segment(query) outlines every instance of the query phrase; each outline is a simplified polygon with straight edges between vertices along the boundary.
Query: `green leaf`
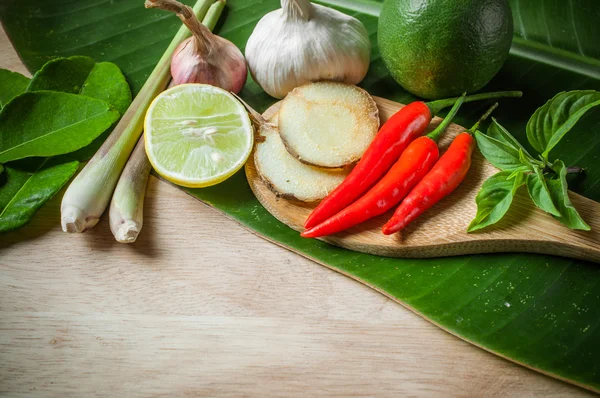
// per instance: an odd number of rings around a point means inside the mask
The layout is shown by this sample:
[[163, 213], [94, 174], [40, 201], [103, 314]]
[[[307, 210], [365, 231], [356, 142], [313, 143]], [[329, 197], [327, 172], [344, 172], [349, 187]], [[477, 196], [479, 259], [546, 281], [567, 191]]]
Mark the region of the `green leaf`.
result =
[[475, 136], [479, 149], [486, 159], [493, 165], [501, 170], [510, 171], [520, 169], [528, 164], [523, 165], [519, 155], [519, 148], [512, 145], [512, 144], [504, 142], [483, 133], [476, 131]]
[[[254, 198], [242, 171], [223, 183], [213, 187], [186, 191], [199, 200], [209, 204], [261, 236], [375, 288], [458, 336], [490, 351], [533, 368], [592, 389], [600, 389], [600, 327], [600, 268], [597, 264], [551, 256], [509, 253], [429, 259], [392, 259], [352, 252], [317, 241], [304, 239], [271, 216]], [[48, 2], [44, 0], [8, 0], [0, 9], [3, 25], [28, 69], [37, 71], [50, 57], [84, 55], [118, 64], [130, 83], [134, 94], [138, 91], [180, 25], [178, 18], [158, 10], [144, 10], [139, 0], [121, 0], [108, 3], [102, 0]], [[525, 127], [529, 118], [539, 106], [559, 92], [580, 88], [600, 90], [600, 26], [597, 22], [597, 0], [561, 1], [509, 0], [513, 11], [516, 36], [507, 62], [494, 80], [486, 87], [485, 91], [522, 89], [525, 93], [523, 99], [502, 101], [494, 116], [522, 143], [526, 143]], [[600, 136], [597, 132], [600, 112], [592, 109], [553, 150], [553, 154], [569, 164], [585, 167], [588, 172], [578, 191], [591, 199], [600, 200]], [[376, 38], [379, 1], [363, 0], [329, 0], [320, 4], [343, 6], [346, 12], [362, 21], [371, 36], [373, 47], [369, 71], [361, 86], [373, 94], [406, 104], [416, 98], [401, 89], [389, 75], [378, 53]], [[251, 3], [245, 0], [227, 0], [227, 18], [220, 25], [218, 33], [243, 49], [258, 20], [268, 12], [280, 7], [280, 0], [266, 0]], [[240, 96], [255, 109], [262, 111], [275, 102], [250, 79]], [[473, 125], [489, 104], [473, 104], [462, 109], [456, 122], [464, 126]]]
[[534, 167], [533, 166], [536, 162], [537, 161], [527, 154], [526, 150], [522, 148], [519, 148], [519, 159], [523, 165], [525, 165], [530, 168]]
[[35, 172], [29, 173], [7, 167], [7, 183], [0, 188], [0, 233], [4, 233], [18, 228], [28, 223], [38, 210], [62, 188], [76, 172], [79, 162], [75, 161], [64, 163], [57, 163], [55, 159], [44, 160]]
[[492, 118], [492, 122], [489, 127], [487, 131], [488, 136], [504, 143], [522, 152], [523, 152], [524, 156], [520, 156], [522, 161], [524, 158], [528, 160], [528, 162], [532, 162], [533, 158], [530, 154], [520, 142], [511, 134], [494, 118]]
[[57, 91], [75, 94], [79, 94], [106, 101], [122, 115], [127, 109], [131, 102], [131, 91], [125, 78], [117, 65], [108, 62], [96, 63], [91, 57], [77, 56], [66, 58], [57, 58], [47, 63], [34, 75], [28, 88], [28, 92], [37, 91]]
[[587, 231], [591, 229], [589, 225], [583, 220], [576, 209], [571, 202], [568, 193], [568, 184], [566, 178], [567, 172], [566, 167], [562, 161], [558, 161], [552, 166], [558, 175], [558, 179], [551, 179], [547, 180], [548, 188], [553, 202], [556, 206], [559, 214], [554, 217], [564, 225], [572, 229], [585, 230]]
[[546, 183], [545, 177], [539, 167], [534, 167], [534, 173], [527, 175], [526, 185], [531, 198], [537, 207], [555, 216], [560, 216], [559, 212], [554, 205], [551, 194]]
[[5, 69], [0, 69], [0, 108], [2, 107], [15, 97], [26, 91], [30, 81], [30, 79], [26, 77], [19, 73], [10, 71]]
[[530, 166], [521, 166], [511, 171], [511, 172], [506, 179], [511, 180], [518, 177], [521, 177], [523, 173], [525, 173], [531, 170], [533, 168]]
[[29, 176], [27, 172], [7, 167], [2, 175], [0, 175], [0, 214], [11, 200], [17, 193], [27, 180]]
[[595, 107], [600, 105], [600, 92], [591, 90], [583, 91], [571, 91], [558, 94], [535, 112], [530, 119], [527, 125], [527, 136], [531, 145], [547, 159], [549, 153], [558, 143], [573, 127], [586, 112]]
[[494, 224], [501, 220], [510, 207], [515, 194], [518, 188], [523, 185], [524, 177], [523, 173], [518, 174], [513, 178], [509, 180], [508, 178], [511, 173], [507, 171], [502, 171], [488, 178], [482, 186], [476, 197], [477, 209], [477, 214], [468, 227], [467, 231], [472, 232]]
[[[69, 154], [71, 158], [78, 161], [83, 162], [90, 160], [96, 153], [110, 135], [112, 133], [113, 127], [111, 127], [95, 139], [88, 145], [84, 147]], [[113, 124], [114, 127], [117, 124]]]
[[38, 156], [52, 156], [72, 152], [89, 144], [119, 118], [118, 112], [110, 109], [109, 105], [103, 101], [83, 96], [58, 92], [34, 92], [23, 94], [12, 101], [0, 111], [0, 162], [4, 163], [10, 161], [27, 157]]
[[27, 91], [31, 92], [36, 91], [57, 91], [78, 94], [81, 92], [84, 83], [95, 65], [95, 61], [91, 57], [77, 56], [66, 58], [57, 58], [49, 61], [33, 75], [32, 79]]
[[104, 100], [113, 106], [122, 115], [126, 112], [132, 101], [132, 96], [130, 88], [124, 76], [118, 66], [112, 63], [105, 62], [96, 63], [84, 85], [81, 94], [87, 96]]
[[[600, 26], [592, 22], [597, 18], [596, 10], [597, 2], [593, 0], [584, 0], [550, 3], [540, 0], [525, 1], [519, 0], [509, 0], [513, 13], [515, 39], [518, 43], [516, 50], [514, 45], [510, 52], [521, 57], [526, 56], [517, 51], [523, 46], [535, 48], [535, 52], [528, 54], [528, 58], [535, 57], [536, 60], [556, 63], [556, 70], [570, 68], [574, 69], [583, 76], [591, 75], [600, 78], [600, 69], [590, 70], [585, 66], [591, 67], [600, 65], [600, 50], [595, 39], [600, 35]], [[548, 85], [557, 84], [557, 82], [548, 80]], [[554, 29], [561, 25], [563, 29]]]

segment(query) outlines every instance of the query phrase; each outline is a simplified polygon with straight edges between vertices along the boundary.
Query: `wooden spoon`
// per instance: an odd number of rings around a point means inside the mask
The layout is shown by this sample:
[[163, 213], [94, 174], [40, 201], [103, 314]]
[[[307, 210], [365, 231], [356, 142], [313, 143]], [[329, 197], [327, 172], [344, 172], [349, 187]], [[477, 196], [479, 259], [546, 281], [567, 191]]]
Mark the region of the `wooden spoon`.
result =
[[[419, 258], [495, 252], [527, 252], [549, 254], [600, 262], [600, 204], [575, 193], [569, 192], [571, 200], [584, 220], [591, 226], [592, 231], [575, 231], [564, 226], [549, 215], [534, 206], [525, 189], [519, 190], [508, 213], [498, 224], [473, 233], [466, 234], [467, 226], [476, 214], [475, 197], [485, 179], [499, 171], [486, 161], [479, 152], [475, 151], [471, 168], [467, 177], [458, 189], [412, 223], [400, 234], [386, 236], [381, 233], [381, 227], [391, 216], [393, 210], [348, 230], [322, 239], [326, 242], [348, 249], [382, 256]], [[251, 188], [257, 198], [266, 209], [281, 222], [298, 231], [302, 231], [304, 222], [316, 205], [277, 197], [257, 174], [252, 155], [246, 166], [246, 175]], [[374, 96], [378, 105], [382, 124], [404, 105]], [[441, 152], [446, 149], [454, 137], [466, 129], [453, 123], [440, 141]], [[280, 103], [276, 103], [264, 113], [265, 120], [273, 117], [278, 111]], [[430, 126], [432, 130], [442, 120], [436, 117]]]

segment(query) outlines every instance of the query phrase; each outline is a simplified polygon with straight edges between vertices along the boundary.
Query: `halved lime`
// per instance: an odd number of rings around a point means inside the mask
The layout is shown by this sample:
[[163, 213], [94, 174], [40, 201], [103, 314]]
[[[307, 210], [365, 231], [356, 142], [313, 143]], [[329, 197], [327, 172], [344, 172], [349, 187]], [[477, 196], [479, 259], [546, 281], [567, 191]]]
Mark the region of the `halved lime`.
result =
[[225, 90], [210, 85], [200, 84], [183, 84], [171, 88], [158, 95], [150, 105], [145, 118], [145, 148], [150, 162], [159, 175], [178, 185], [195, 188], [214, 185], [230, 177], [242, 167], [251, 153], [253, 142], [253, 128], [249, 117], [244, 107], [235, 97]]

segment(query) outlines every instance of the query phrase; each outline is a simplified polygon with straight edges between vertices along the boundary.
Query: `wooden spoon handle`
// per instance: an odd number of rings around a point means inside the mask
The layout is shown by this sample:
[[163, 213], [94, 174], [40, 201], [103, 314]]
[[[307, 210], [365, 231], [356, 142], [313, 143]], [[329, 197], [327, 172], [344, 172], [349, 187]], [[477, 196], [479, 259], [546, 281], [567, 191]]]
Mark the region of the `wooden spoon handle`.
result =
[[[584, 220], [591, 227], [591, 231], [580, 231], [570, 230], [565, 227], [565, 232], [555, 237], [554, 241], [558, 244], [555, 249], [550, 248], [550, 254], [554, 254], [582, 259], [600, 263], [600, 203], [594, 201], [569, 191], [570, 198], [573, 204]], [[550, 233], [546, 230], [546, 234]]]

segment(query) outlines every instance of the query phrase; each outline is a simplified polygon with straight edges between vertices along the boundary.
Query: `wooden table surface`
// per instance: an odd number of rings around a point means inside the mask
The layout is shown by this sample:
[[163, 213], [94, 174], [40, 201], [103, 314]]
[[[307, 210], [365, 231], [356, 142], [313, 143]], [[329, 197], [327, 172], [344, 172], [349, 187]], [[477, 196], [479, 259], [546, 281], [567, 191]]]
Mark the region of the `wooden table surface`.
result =
[[[365, 286], [267, 242], [171, 186], [152, 178], [149, 185], [144, 231], [134, 246], [115, 243], [105, 217], [95, 229], [81, 236], [61, 233], [59, 218], [60, 195], [43, 208], [31, 224], [17, 232], [0, 236], [0, 396], [14, 397], [37, 396], [103, 396], [112, 397], [167, 396], [538, 396], [542, 397], [590, 394], [583, 390], [542, 375], [485, 352], [445, 332]], [[27, 73], [4, 34], [0, 31], [0, 67]]]

